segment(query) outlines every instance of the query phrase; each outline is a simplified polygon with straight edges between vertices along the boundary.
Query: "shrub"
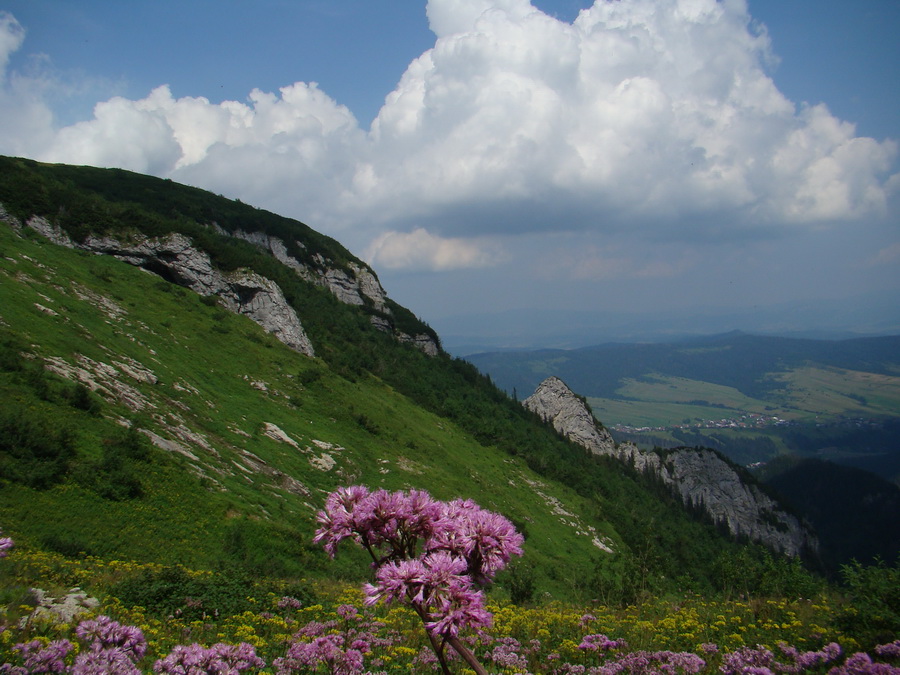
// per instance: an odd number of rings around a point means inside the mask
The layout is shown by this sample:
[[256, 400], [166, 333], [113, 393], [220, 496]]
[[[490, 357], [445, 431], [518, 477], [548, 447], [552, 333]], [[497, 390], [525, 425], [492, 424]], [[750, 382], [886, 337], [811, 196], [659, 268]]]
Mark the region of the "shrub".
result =
[[63, 479], [75, 454], [73, 435], [68, 429], [59, 427], [59, 423], [50, 419], [33, 409], [11, 404], [0, 413], [0, 477], [37, 489], [47, 489]]

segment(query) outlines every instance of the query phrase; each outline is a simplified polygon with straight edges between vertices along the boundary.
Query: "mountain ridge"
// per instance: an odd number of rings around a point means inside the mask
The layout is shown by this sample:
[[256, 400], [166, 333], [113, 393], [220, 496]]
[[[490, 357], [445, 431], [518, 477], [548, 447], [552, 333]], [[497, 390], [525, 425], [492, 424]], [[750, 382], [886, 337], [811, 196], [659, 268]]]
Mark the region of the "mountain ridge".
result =
[[[346, 286], [330, 287], [327, 269], [349, 270], [358, 263], [329, 239], [296, 231], [270, 213], [166, 181], [111, 170], [53, 166], [4, 157], [0, 174], [0, 202], [21, 227], [3, 227], [0, 278], [6, 300], [0, 311], [3, 353], [0, 383], [5, 400], [17, 402], [3, 429], [12, 434], [25, 419], [29, 443], [24, 446], [0, 445], [0, 512], [5, 528], [29, 545], [78, 554], [182, 556], [198, 564], [240, 565], [277, 574], [326, 573], [323, 553], [310, 546], [312, 517], [323, 495], [341, 483], [360, 482], [392, 489], [426, 486], [440, 498], [465, 496], [508, 515], [527, 534], [538, 591], [560, 597], [589, 592], [598, 578], [627, 595], [629, 571], [642, 564], [642, 577], [663, 586], [688, 577], [697, 588], [714, 586], [716, 559], [736, 555], [743, 547], [693, 516], [674, 497], [657, 493], [651, 482], [609, 458], [588, 456], [510, 398], [470, 364], [440, 351], [430, 354], [401, 336], [438, 336], [407, 309], [365, 293], [347, 303]], [[224, 294], [191, 292], [189, 278], [176, 275], [178, 253], [165, 247], [180, 235], [205, 256], [218, 275], [254, 274], [277, 285], [312, 344], [312, 355], [302, 354], [274, 338], [246, 313], [229, 311]], [[53, 453], [58, 470], [49, 476], [18, 470], [30, 465], [27, 453]], [[38, 232], [63, 232], [76, 246], [59, 246]], [[305, 279], [290, 262], [325, 272]], [[288, 229], [273, 233], [254, 221], [255, 216]], [[650, 569], [634, 551], [656, 550]], [[66, 426], [68, 437], [46, 436], [54, 426]], [[67, 524], [47, 517], [65, 507]], [[349, 574], [353, 560], [338, 565], [338, 574]], [[247, 285], [232, 291], [250, 295]]]
[[551, 376], [543, 381], [532, 395], [521, 402], [525, 407], [553, 424], [557, 431], [597, 455], [613, 457], [640, 472], [654, 476], [678, 494], [686, 506], [699, 509], [715, 522], [723, 524], [734, 537], [744, 536], [792, 556], [814, 556], [818, 548], [816, 537], [797, 517], [783, 509], [773, 497], [760, 490], [755, 480], [715, 450], [700, 448], [677, 448], [664, 452], [644, 452], [632, 443], [618, 444], [594, 417], [586, 402], [575, 394], [561, 379]]

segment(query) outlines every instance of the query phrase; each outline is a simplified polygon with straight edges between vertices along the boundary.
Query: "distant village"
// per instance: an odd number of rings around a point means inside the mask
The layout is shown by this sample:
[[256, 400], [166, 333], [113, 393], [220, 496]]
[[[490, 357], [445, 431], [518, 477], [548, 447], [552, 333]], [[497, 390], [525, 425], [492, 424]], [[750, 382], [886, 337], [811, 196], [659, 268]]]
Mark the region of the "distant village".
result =
[[[763, 428], [799, 426], [807, 422], [784, 419], [778, 416], [758, 413], [744, 413], [736, 417], [704, 420], [696, 419], [692, 422], [688, 422], [666, 426], [634, 426], [622, 424], [611, 425], [612, 430], [624, 433], [635, 433], [662, 432], [676, 430], [721, 429], [759, 429]], [[830, 419], [826, 422], [817, 422], [816, 426], [821, 427], [830, 426], [878, 429], [883, 427], [883, 422], [877, 419], [867, 418], [840, 418]]]

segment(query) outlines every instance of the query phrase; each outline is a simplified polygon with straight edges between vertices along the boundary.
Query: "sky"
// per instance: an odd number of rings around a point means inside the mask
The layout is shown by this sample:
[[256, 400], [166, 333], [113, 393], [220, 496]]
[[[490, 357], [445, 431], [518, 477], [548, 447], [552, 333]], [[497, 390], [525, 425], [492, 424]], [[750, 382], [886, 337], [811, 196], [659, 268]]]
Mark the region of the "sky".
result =
[[604, 316], [687, 317], [721, 313], [720, 330], [765, 326], [752, 318], [778, 309], [781, 330], [800, 330], [841, 323], [845, 330], [884, 330], [884, 306], [900, 305], [900, 4], [893, 0], [790, 0], [128, 0], [0, 0], [0, 153], [50, 161], [124, 168], [195, 185], [302, 221], [335, 238], [374, 267], [389, 295], [445, 334], [490, 332], [506, 311], [539, 317], [590, 314], [600, 335]]

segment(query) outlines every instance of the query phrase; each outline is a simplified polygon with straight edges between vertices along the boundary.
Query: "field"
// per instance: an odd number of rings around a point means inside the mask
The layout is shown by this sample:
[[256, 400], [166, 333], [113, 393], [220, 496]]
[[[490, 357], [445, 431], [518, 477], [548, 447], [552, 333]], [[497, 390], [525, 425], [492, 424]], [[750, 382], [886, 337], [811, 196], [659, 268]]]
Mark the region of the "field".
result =
[[607, 425], [666, 427], [704, 420], [736, 419], [751, 413], [801, 422], [838, 417], [863, 417], [872, 418], [896, 416], [900, 408], [900, 377], [841, 369], [809, 366], [792, 370], [777, 377], [780, 389], [768, 399], [752, 398], [731, 387], [690, 379], [652, 374], [640, 379], [628, 379], [616, 391], [618, 399], [588, 397], [596, 416]]
[[[93, 559], [67, 560], [57, 555], [14, 550], [0, 565], [4, 603], [21, 597], [1, 611], [9, 629], [0, 635], [0, 662], [16, 663], [23, 659], [12, 646], [35, 640], [34, 647], [52, 649], [66, 640], [86, 644], [93, 634], [76, 628], [83, 621], [105, 616], [133, 629], [121, 634], [139, 646], [132, 657], [143, 672], [175, 672], [158, 663], [165, 656], [174, 663], [180, 645], [192, 645], [196, 655], [217, 644], [218, 653], [228, 653], [224, 645], [242, 645], [243, 664], [229, 672], [426, 673], [439, 670], [416, 613], [401, 605], [367, 607], [358, 586], [304, 580], [287, 589], [259, 581], [241, 585], [224, 583], [208, 573], [143, 564]], [[739, 599], [709, 599], [694, 595], [671, 598], [646, 598], [638, 604], [616, 606], [551, 603], [537, 606], [515, 605], [502, 596], [490, 595], [486, 609], [493, 615], [491, 628], [464, 634], [464, 641], [490, 673], [599, 673], [602, 666], [634, 673], [669, 672], [749, 672], [737, 666], [807, 663], [799, 672], [823, 672], [858, 651], [890, 638], [891, 632], [859, 630], [868, 617], [841, 597], [821, 593], [809, 598], [758, 597]], [[25, 588], [38, 585], [56, 598], [76, 584], [99, 603], [67, 618], [46, 610], [35, 611], [33, 601], [23, 601]], [[77, 651], [58, 658], [58, 672], [73, 661]], [[470, 672], [456, 659], [449, 659], [454, 672]], [[896, 660], [899, 655], [889, 650], [876, 660]], [[198, 663], [194, 674], [213, 673]], [[93, 652], [101, 651], [102, 642], [94, 642]], [[195, 597], [183, 596], [189, 588]]]
[[[309, 548], [313, 515], [326, 493], [338, 485], [359, 481], [389, 489], [428, 486], [437, 497], [474, 496], [529, 529], [536, 568], [554, 571], [540, 576], [543, 590], [564, 594], [580, 570], [561, 562], [574, 557], [588, 562], [597, 551], [593, 537], [619, 539], [614, 530], [600, 531], [587, 524], [595, 517], [583, 498], [533, 472], [522, 459], [487, 449], [447, 419], [428, 413], [375, 377], [342, 378], [320, 360], [297, 355], [250, 321], [202, 301], [199, 296], [114, 259], [74, 252], [40, 240], [17, 239], [6, 226], [0, 227], [0, 336], [9, 354], [9, 372], [0, 371], [1, 423], [14, 425], [21, 407], [36, 419], [38, 441], [49, 430], [63, 430], [84, 466], [67, 480], [42, 487], [5, 480], [0, 491], [0, 527], [30, 544], [71, 554], [84, 553], [202, 567], [256, 566], [278, 575], [325, 566], [325, 555]], [[152, 461], [125, 462], [126, 475], [104, 470], [107, 448], [118, 445], [128, 420], [151, 433], [163, 450], [139, 435], [138, 440]], [[71, 404], [75, 383], [40, 368], [22, 371], [18, 368], [45, 359], [105, 388], [86, 395], [93, 413]], [[113, 494], [123, 477], [140, 492], [139, 498]], [[265, 552], [255, 548], [258, 541], [278, 542], [278, 548]], [[66, 519], [56, 518], [60, 503], [65, 503]], [[567, 514], [553, 513], [551, 501]], [[118, 375], [103, 380], [104, 371]]]

